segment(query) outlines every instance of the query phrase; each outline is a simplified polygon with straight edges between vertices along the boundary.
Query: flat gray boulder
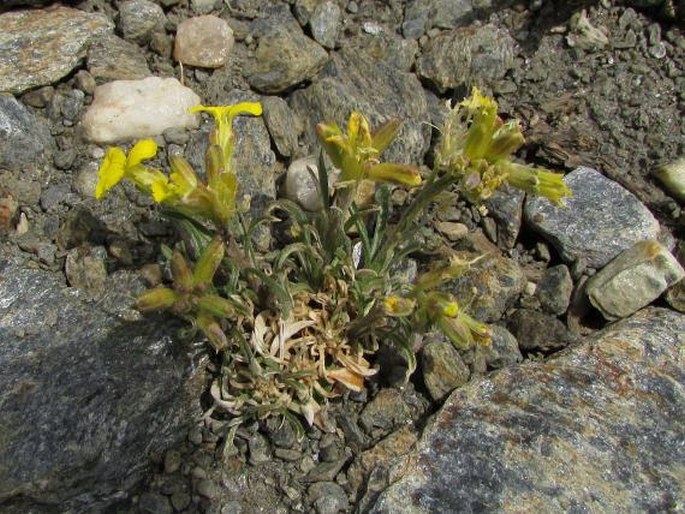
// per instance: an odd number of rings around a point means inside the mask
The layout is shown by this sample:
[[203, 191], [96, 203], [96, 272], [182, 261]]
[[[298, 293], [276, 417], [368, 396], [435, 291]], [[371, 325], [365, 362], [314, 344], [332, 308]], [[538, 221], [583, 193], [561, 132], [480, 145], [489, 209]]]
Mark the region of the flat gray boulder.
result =
[[85, 302], [79, 290], [64, 286], [63, 276], [39, 270], [21, 269], [0, 263], [0, 438], [0, 511], [4, 513], [47, 512], [100, 512], [121, 498], [142, 478], [150, 458], [156, 457], [184, 435], [187, 426], [194, 418], [200, 383], [191, 377], [187, 347], [174, 338], [179, 325], [160, 318], [135, 319], [130, 307], [133, 292], [143, 286], [126, 271], [112, 276], [106, 293], [95, 302]]
[[546, 362], [533, 362], [506, 369], [455, 391], [424, 433], [415, 451], [391, 471], [392, 485], [381, 494], [371, 513], [493, 512], [676, 512], [685, 496], [685, 366], [685, 315], [668, 310], [650, 307], [586, 339], [582, 344], [569, 348]]

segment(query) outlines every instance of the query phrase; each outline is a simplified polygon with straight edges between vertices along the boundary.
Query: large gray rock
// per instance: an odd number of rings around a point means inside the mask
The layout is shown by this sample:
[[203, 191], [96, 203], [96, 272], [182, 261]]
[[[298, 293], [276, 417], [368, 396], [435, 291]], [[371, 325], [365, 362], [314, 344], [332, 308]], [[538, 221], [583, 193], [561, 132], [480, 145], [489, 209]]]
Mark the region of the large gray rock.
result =
[[15, 93], [19, 93], [28, 89], [53, 83], [70, 73], [85, 56], [89, 43], [105, 33], [113, 31], [114, 24], [103, 15], [60, 6], [49, 10], [23, 10], [8, 12], [0, 16], [0, 91]]
[[579, 167], [563, 179], [574, 194], [564, 200], [566, 207], [558, 207], [541, 197], [529, 197], [524, 208], [524, 218], [538, 232], [556, 247], [563, 259], [570, 263], [577, 259], [583, 259], [589, 267], [601, 268], [622, 251], [629, 248], [639, 241], [657, 238], [660, 230], [659, 223], [645, 206], [632, 194], [617, 183], [605, 177], [596, 170], [585, 167]]
[[505, 370], [455, 391], [424, 433], [415, 451], [394, 468], [394, 484], [381, 494], [371, 513], [481, 512], [505, 511], [538, 512], [676, 512], [685, 492], [685, 446], [681, 443], [685, 438], [685, 374], [682, 348], [685, 343], [685, 315], [652, 307], [610, 327], [547, 362], [532, 362]]
[[54, 141], [50, 133], [47, 123], [43, 120], [35, 116], [21, 103], [16, 100], [11, 94], [0, 94], [0, 168], [14, 169], [18, 170], [26, 165], [31, 164], [51, 156], [54, 148]]
[[102, 512], [107, 505], [122, 497], [143, 476], [150, 457], [158, 456], [184, 434], [186, 426], [197, 414], [194, 400], [200, 392], [198, 380], [189, 380], [187, 348], [174, 337], [179, 325], [165, 318], [124, 321], [132, 318], [131, 294], [141, 290], [141, 284], [125, 271], [112, 276], [106, 292], [97, 302], [86, 303], [77, 289], [64, 287], [63, 277], [43, 271], [6, 266], [0, 272], [0, 450], [0, 511], [12, 513], [39, 512]]
[[424, 48], [421, 56], [417, 61], [417, 74], [431, 82], [441, 91], [465, 85], [484, 85], [501, 78], [514, 66], [515, 42], [507, 30], [491, 24], [480, 26], [470, 26], [443, 33], [432, 39]]
[[291, 106], [305, 121], [305, 142], [313, 150], [319, 147], [314, 130], [316, 124], [323, 121], [336, 122], [343, 128], [347, 126], [347, 121], [351, 111], [356, 110], [365, 115], [373, 128], [393, 117], [398, 117], [404, 122], [396, 140], [382, 156], [382, 160], [410, 163], [421, 162], [429, 144], [430, 128], [423, 122], [429, 119], [427, 102], [418, 79], [412, 74], [403, 72], [359, 53], [343, 49], [335, 55], [318, 80], [306, 89], [293, 92], [291, 96]]

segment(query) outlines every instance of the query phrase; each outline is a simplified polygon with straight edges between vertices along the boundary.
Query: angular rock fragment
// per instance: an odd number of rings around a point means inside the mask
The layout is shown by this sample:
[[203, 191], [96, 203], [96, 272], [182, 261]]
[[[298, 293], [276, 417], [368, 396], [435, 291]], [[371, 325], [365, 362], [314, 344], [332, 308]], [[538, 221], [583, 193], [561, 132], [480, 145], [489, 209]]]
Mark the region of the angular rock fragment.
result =
[[586, 291], [591, 303], [598, 309], [606, 319], [613, 320], [626, 317], [652, 302], [671, 286], [685, 277], [685, 271], [668, 249], [656, 241], [642, 241], [620, 254], [595, 275], [588, 280]]

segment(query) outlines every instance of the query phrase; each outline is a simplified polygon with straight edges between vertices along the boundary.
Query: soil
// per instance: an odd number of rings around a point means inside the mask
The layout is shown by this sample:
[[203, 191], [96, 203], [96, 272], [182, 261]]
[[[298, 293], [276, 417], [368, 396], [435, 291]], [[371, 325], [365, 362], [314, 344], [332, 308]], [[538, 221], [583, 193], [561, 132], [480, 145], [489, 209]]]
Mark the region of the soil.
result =
[[[515, 68], [491, 90], [505, 116], [522, 119], [528, 143], [519, 156], [531, 162], [564, 172], [583, 164], [599, 170], [639, 197], [674, 236], [682, 239], [685, 220], [681, 206], [661, 188], [651, 174], [657, 167], [685, 155], [685, 39], [681, 25], [660, 15], [660, 10], [635, 10], [618, 2], [531, 2], [506, 3], [483, 17], [509, 30], [518, 43]], [[171, 504], [180, 512], [336, 512], [317, 499], [315, 483], [336, 483], [349, 496], [339, 499], [342, 511], [364, 510], [369, 504], [360, 483], [347, 472], [355, 458], [401, 426], [395, 419], [368, 434], [352, 423], [380, 388], [388, 386], [388, 381], [371, 383], [364, 395], [350, 395], [331, 404], [332, 434], [312, 428], [302, 442], [292, 441], [285, 427], [261, 424], [240, 428], [233, 447], [224, 445], [220, 429], [200, 422], [190, 431], [188, 439], [151, 465], [150, 479], [131, 497], [110, 512], [171, 512]], [[33, 199], [33, 203], [23, 202], [14, 219], [24, 214], [30, 229], [23, 237], [11, 236], [0, 243], [0, 257], [62, 271], [69, 251], [88, 239], [89, 244], [103, 243], [114, 230], [128, 256], [107, 260], [110, 272], [118, 268], [140, 269], [158, 258], [159, 244], [168, 240], [171, 230], [152, 205], [130, 189], [127, 201], [106, 212], [97, 204], [89, 205], [93, 214], [83, 218], [79, 198], [72, 198], [79, 170], [99, 154], [96, 146], [84, 143], [75, 128], [62, 126], [61, 115], [48, 107], [32, 108], [48, 118], [58, 146], [55, 154], [73, 161], [45, 177], [26, 169], [23, 175], [8, 173], [1, 175], [0, 193], [22, 189], [21, 197]], [[430, 400], [418, 372], [407, 386], [396, 390], [409, 409], [413, 433], [418, 434], [438, 405]], [[239, 75], [226, 70], [212, 77], [187, 69], [183, 71], [185, 84], [207, 99], [215, 87], [250, 89]], [[364, 10], [364, 18], [349, 16], [354, 24], [372, 19], [399, 32], [404, 3], [396, 0], [377, 0]], [[605, 46], [571, 46], [574, 25], [583, 8], [590, 24], [607, 36]], [[147, 60], [154, 74], [180, 76], [181, 70], [169, 59], [147, 49]], [[537, 261], [539, 236], [523, 232], [513, 253]], [[87, 0], [76, 7], [113, 13], [117, 8], [104, 0]], [[193, 14], [183, 2], [167, 10], [168, 19], [178, 22]], [[230, 1], [235, 16], [250, 19], [249, 2]], [[58, 94], [74, 89], [74, 74], [53, 87]], [[437, 94], [441, 99], [460, 98], [467, 91], [459, 89]], [[237, 41], [235, 52], [246, 59], [249, 54], [245, 41]], [[46, 208], [52, 194], [60, 197], [54, 207]], [[233, 82], [228, 87], [218, 79], [219, 74]], [[553, 254], [549, 266], [559, 262]], [[237, 58], [233, 66], [240, 66], [243, 59]]]

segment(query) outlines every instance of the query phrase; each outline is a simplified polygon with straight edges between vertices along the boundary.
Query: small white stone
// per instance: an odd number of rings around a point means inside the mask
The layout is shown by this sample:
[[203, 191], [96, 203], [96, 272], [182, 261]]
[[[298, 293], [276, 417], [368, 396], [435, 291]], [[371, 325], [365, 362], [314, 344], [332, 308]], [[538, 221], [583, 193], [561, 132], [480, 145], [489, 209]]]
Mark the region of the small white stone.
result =
[[199, 124], [199, 116], [188, 112], [189, 108], [201, 104], [200, 97], [190, 89], [184, 86], [175, 78], [149, 77], [141, 80], [124, 80], [114, 81], [97, 87], [94, 94], [94, 100], [82, 120], [84, 134], [90, 141], [102, 143], [111, 143], [161, 135], [168, 128], [197, 128]]
[[181, 63], [193, 66], [209, 68], [217, 68], [224, 65], [234, 44], [233, 31], [225, 21], [214, 15], [199, 16], [185, 20], [178, 25], [175, 43], [174, 58]]
[[297, 203], [303, 208], [310, 211], [320, 211], [323, 207], [318, 186], [318, 171], [317, 160], [315, 156], [309, 156], [293, 161], [286, 172], [285, 193], [287, 198]]

